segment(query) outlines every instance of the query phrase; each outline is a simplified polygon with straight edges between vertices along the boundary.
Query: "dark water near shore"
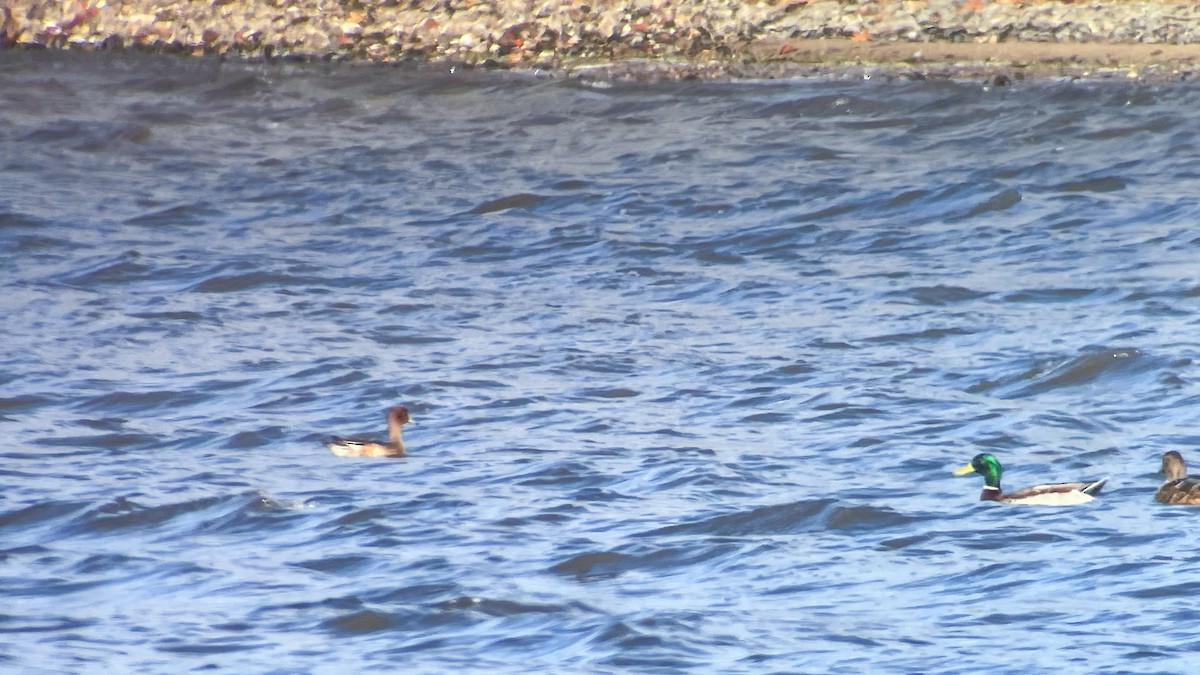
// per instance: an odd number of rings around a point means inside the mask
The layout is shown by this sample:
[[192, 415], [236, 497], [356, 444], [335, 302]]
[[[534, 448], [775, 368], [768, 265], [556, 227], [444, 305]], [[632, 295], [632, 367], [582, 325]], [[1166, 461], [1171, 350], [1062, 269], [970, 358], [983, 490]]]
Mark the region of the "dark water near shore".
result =
[[[414, 672], [939, 671], [1187, 672], [1200, 658], [1198, 511], [1153, 504], [1158, 456], [1175, 448], [1200, 465], [1200, 174], [1194, 86], [1046, 82], [991, 89], [976, 83], [841, 80], [645, 86], [343, 66], [289, 67], [112, 56], [0, 52], [0, 587], [0, 670], [15, 672], [346, 672], [375, 667]], [[1102, 499], [1073, 509], [1002, 508], [976, 502], [982, 481], [948, 473], [983, 450], [1006, 462], [1006, 484], [1111, 476]], [[403, 401], [415, 412], [406, 460], [339, 460], [319, 444], [325, 433], [382, 432], [384, 408]]]

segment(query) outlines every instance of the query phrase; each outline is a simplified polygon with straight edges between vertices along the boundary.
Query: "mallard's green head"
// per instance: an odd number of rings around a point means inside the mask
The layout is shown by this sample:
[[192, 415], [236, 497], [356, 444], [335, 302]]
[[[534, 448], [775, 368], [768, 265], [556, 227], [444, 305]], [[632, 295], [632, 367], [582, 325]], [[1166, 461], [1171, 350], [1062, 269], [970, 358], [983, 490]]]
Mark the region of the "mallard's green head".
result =
[[994, 456], [989, 453], [982, 453], [975, 456], [970, 463], [959, 469], [953, 472], [956, 475], [965, 475], [971, 473], [978, 473], [984, 476], [986, 485], [998, 489], [1000, 486], [1000, 479], [1002, 472], [1002, 468], [999, 462]]

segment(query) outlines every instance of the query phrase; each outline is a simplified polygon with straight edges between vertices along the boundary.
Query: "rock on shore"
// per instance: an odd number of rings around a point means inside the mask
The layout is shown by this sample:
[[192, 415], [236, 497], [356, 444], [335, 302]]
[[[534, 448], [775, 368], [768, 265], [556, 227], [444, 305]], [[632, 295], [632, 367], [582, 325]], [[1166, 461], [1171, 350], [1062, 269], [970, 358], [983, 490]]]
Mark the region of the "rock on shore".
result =
[[270, 58], [328, 58], [394, 62], [451, 63], [504, 68], [566, 70], [597, 65], [619, 73], [675, 76], [771, 76], [804, 67], [871, 63], [924, 71], [945, 66], [991, 70], [1017, 67], [1065, 72], [1103, 69], [1186, 78], [1200, 63], [1200, 4], [1180, 2], [1110, 0], [1088, 3], [1036, 0], [903, 0], [899, 1], [765, 0], [759, 2], [642, 0], [591, 3], [539, 0], [206, 0], [7, 0], [0, 7], [0, 46], [109, 49], [133, 48], [187, 54], [240, 54]]

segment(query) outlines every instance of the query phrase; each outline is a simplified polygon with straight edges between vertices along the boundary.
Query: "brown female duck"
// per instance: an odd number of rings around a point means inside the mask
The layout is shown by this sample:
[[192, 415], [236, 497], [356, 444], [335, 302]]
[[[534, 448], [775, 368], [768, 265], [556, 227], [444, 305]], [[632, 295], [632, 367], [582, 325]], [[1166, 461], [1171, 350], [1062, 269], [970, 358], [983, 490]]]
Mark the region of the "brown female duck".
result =
[[1176, 451], [1169, 451], [1163, 454], [1160, 472], [1165, 475], [1165, 481], [1155, 494], [1155, 499], [1159, 502], [1166, 504], [1200, 505], [1200, 476], [1188, 476], [1186, 464], [1181, 455]]
[[413, 421], [406, 406], [400, 405], [390, 408], [387, 412], [387, 421], [389, 436], [388, 442], [334, 437], [325, 443], [334, 455], [346, 457], [400, 457], [405, 455], [406, 449], [402, 436], [402, 426]]

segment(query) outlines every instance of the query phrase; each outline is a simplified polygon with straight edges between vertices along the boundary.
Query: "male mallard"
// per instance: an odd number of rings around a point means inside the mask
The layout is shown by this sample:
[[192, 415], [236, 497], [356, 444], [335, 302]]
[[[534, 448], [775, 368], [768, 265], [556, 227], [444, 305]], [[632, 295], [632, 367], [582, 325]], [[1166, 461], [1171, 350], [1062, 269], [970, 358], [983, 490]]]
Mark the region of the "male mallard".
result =
[[334, 437], [325, 443], [333, 454], [346, 457], [399, 457], [404, 456], [406, 449], [402, 437], [402, 425], [412, 422], [408, 409], [402, 405], [397, 405], [387, 411], [387, 420], [389, 435], [389, 442], [384, 442]]
[[1178, 451], [1169, 451], [1163, 454], [1160, 472], [1166, 476], [1165, 481], [1155, 494], [1155, 499], [1159, 502], [1166, 504], [1200, 505], [1200, 476], [1187, 476], [1187, 465]]
[[1093, 481], [1041, 484], [1009, 493], [1001, 492], [1000, 479], [1003, 470], [998, 460], [990, 453], [982, 453], [975, 456], [970, 463], [954, 472], [955, 475], [964, 475], [974, 472], [984, 476], [986, 482], [979, 500], [1019, 504], [1044, 505], [1074, 505], [1091, 501], [1095, 495], [1099, 493], [1107, 478]]

